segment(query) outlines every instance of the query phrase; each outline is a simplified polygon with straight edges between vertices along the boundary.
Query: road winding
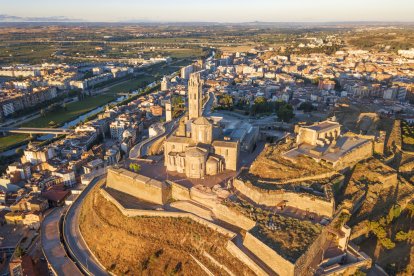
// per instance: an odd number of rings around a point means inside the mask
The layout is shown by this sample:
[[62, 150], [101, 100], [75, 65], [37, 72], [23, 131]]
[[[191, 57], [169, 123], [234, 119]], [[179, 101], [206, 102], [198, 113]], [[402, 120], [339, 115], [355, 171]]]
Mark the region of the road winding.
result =
[[105, 179], [101, 177], [99, 178], [95, 178], [85, 189], [79, 196], [69, 209], [63, 221], [63, 238], [71, 257], [77, 264], [81, 266], [84, 273], [97, 276], [106, 275], [111, 275], [99, 262], [91, 252], [88, 247], [81, 234], [79, 227], [79, 221], [81, 209], [84, 200], [87, 195], [95, 185], [100, 185]]

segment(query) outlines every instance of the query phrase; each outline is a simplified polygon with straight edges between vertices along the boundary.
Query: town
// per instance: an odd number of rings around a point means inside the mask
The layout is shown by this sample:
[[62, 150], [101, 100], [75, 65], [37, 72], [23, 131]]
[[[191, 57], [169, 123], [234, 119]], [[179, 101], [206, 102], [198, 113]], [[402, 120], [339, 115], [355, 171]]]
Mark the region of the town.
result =
[[186, 274], [231, 275], [411, 275], [414, 271], [414, 231], [411, 220], [414, 214], [414, 49], [368, 49], [354, 45], [338, 34], [305, 34], [278, 47], [270, 47], [260, 43], [243, 47], [203, 46], [197, 56], [179, 57], [165, 55], [133, 57], [92, 56], [81, 52], [70, 59], [69, 53], [56, 52], [65, 62], [3, 65], [0, 70], [0, 143], [2, 163], [0, 183], [0, 267], [2, 275], [140, 275]]

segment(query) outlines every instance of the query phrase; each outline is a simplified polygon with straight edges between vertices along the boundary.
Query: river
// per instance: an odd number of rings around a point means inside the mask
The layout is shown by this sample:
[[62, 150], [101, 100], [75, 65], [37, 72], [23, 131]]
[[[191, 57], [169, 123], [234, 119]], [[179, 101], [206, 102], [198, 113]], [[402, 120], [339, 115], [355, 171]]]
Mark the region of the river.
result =
[[[127, 97], [123, 96], [122, 96], [111, 102], [102, 106], [96, 108], [92, 110], [87, 113], [82, 115], [75, 119], [65, 123], [64, 125], [59, 128], [67, 129], [71, 127], [76, 126], [78, 123], [83, 122], [89, 117], [99, 113], [103, 111], [107, 105], [115, 104], [121, 102]], [[25, 149], [27, 148], [27, 144], [17, 147], [11, 149], [0, 153], [0, 156], [4, 156], [6, 157], [14, 155], [16, 152], [16, 150], [20, 148]], [[52, 138], [55, 136], [52, 134], [47, 134], [49, 135], [44, 135], [37, 137], [37, 140], [42, 141], [44, 141]], [[137, 93], [139, 92], [136, 92], [131, 94], [131, 96]]]

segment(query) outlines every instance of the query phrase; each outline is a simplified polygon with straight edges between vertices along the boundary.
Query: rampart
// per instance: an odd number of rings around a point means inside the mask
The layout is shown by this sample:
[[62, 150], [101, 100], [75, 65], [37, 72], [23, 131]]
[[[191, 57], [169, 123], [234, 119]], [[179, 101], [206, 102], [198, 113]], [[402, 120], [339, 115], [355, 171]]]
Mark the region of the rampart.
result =
[[280, 184], [280, 185], [287, 184], [302, 182], [308, 181], [315, 180], [330, 178], [338, 174], [336, 171], [331, 171], [333, 172], [322, 173], [320, 174], [307, 176], [295, 178], [293, 179], [289, 179], [277, 181], [267, 180], [258, 180], [258, 181], [263, 183]]
[[216, 197], [209, 197], [196, 189], [190, 189], [173, 182], [168, 182], [172, 189], [172, 197], [174, 200], [193, 201], [200, 203], [204, 206], [209, 207], [216, 218], [223, 221], [236, 226], [247, 231], [254, 227], [256, 223], [254, 221], [240, 213], [230, 209], [216, 200]]
[[325, 200], [316, 196], [309, 195], [302, 193], [297, 193], [293, 191], [279, 190], [267, 190], [259, 188], [254, 186], [248, 182], [244, 182], [239, 179], [235, 179], [233, 184], [236, 189], [244, 195], [253, 200], [256, 204], [270, 206], [275, 206], [282, 202], [289, 206], [303, 210], [307, 210], [315, 213], [319, 215], [331, 217], [334, 215], [335, 209], [335, 203], [333, 198], [330, 198], [330, 200]]
[[124, 208], [117, 200], [104, 189], [100, 189], [100, 193], [104, 196], [103, 197], [115, 205], [121, 212], [124, 216], [131, 217], [143, 216], [152, 217], [165, 217], [182, 218], [186, 218], [190, 219], [224, 235], [230, 238], [227, 244], [227, 249], [233, 256], [237, 258], [259, 276], [263, 276], [268, 275], [264, 270], [249, 257], [235, 244], [234, 240], [237, 234], [220, 226], [209, 221], [201, 218], [193, 214], [184, 212], [174, 212], [164, 211], [150, 210], [128, 209]]
[[294, 264], [293, 264], [278, 254], [272, 249], [266, 245], [249, 233], [247, 233], [243, 242], [243, 245], [255, 255], [260, 258], [263, 262], [280, 275], [289, 276], [294, 274]]
[[171, 199], [171, 190], [166, 183], [161, 182], [138, 174], [129, 171], [124, 169], [109, 168], [107, 176], [107, 187], [111, 188], [141, 199], [147, 201], [158, 204], [164, 204]]
[[233, 210], [224, 205], [220, 204], [218, 204], [213, 208], [213, 212], [216, 218], [223, 221], [236, 226], [247, 231], [253, 228], [256, 224], [256, 222], [240, 213]]

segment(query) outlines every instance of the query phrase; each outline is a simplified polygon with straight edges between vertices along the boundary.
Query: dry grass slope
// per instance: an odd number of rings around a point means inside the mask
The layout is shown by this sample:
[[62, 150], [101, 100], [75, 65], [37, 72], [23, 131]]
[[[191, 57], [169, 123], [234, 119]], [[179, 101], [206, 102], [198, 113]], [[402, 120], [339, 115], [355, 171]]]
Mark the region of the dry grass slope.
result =
[[249, 172], [257, 177], [265, 179], [280, 180], [288, 180], [297, 178], [316, 175], [331, 172], [332, 170], [328, 167], [309, 158], [303, 156], [298, 158], [297, 162], [294, 163], [282, 157], [281, 154], [285, 152], [292, 147], [293, 141], [285, 144], [272, 145], [265, 148], [252, 165]]
[[206, 252], [236, 275], [252, 275], [253, 273], [227, 251], [226, 246], [228, 238], [212, 230], [189, 219], [140, 217], [130, 218], [123, 216], [116, 207], [101, 196], [97, 188], [88, 195], [82, 208], [80, 224], [80, 228], [85, 239], [91, 249], [96, 255], [100, 262], [112, 272], [118, 275], [201, 275], [206, 274], [194, 260], [191, 255], [198, 259], [212, 272], [216, 275], [226, 275], [227, 273], [202, 254]]

